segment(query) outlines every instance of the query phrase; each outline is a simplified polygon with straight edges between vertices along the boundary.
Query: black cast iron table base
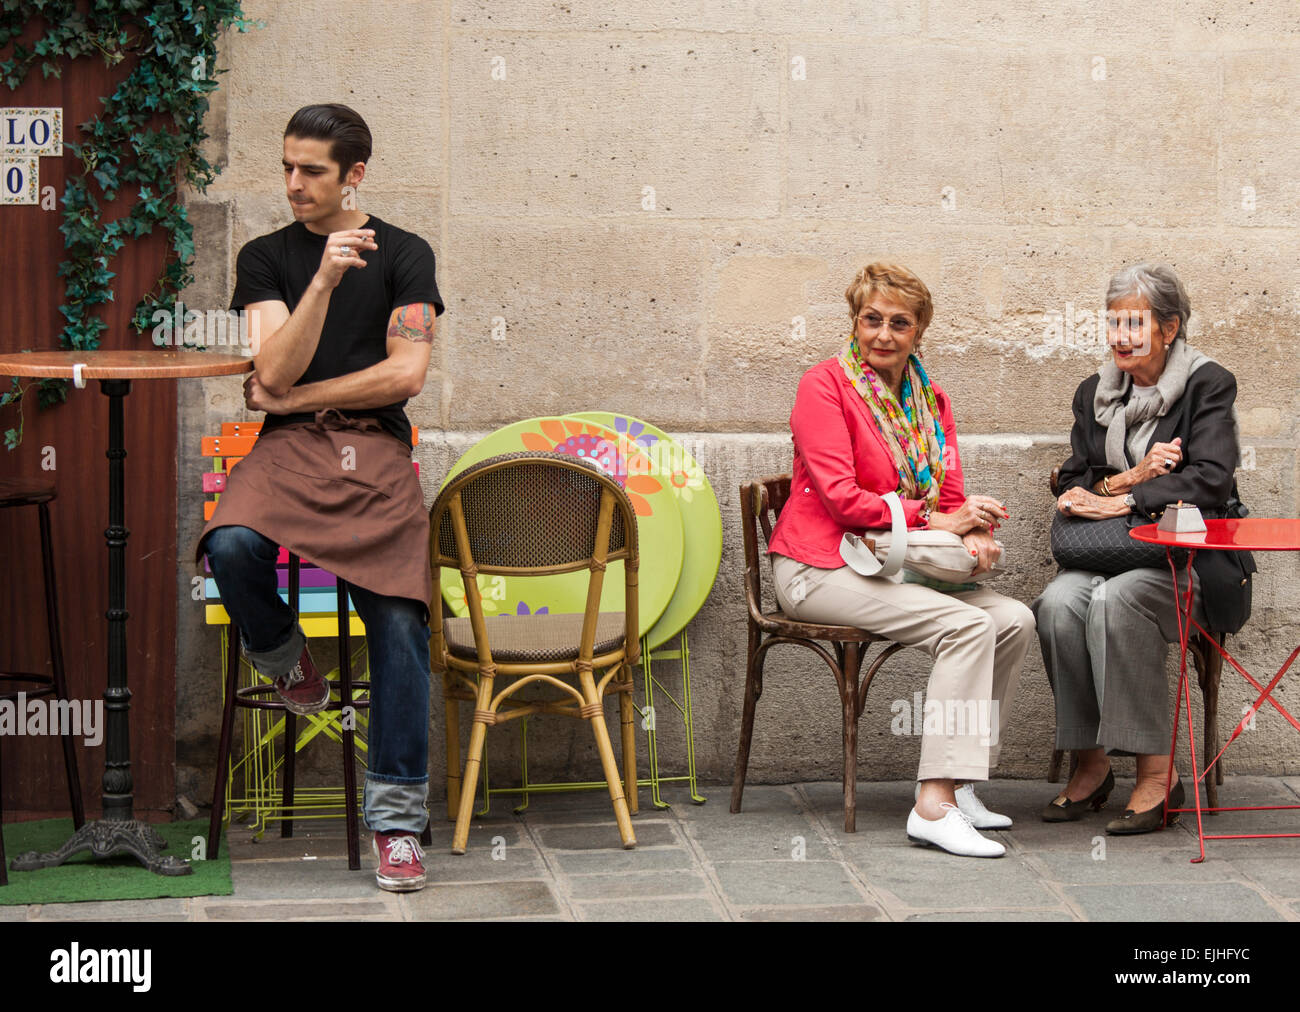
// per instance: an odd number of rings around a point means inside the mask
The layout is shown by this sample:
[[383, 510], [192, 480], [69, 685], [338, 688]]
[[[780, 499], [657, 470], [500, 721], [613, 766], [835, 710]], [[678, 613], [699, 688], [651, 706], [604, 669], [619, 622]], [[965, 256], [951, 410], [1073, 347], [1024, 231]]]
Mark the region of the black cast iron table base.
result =
[[105, 819], [87, 823], [56, 851], [46, 853], [28, 852], [13, 858], [10, 866], [12, 871], [29, 871], [58, 866], [75, 855], [88, 850], [95, 859], [123, 856], [134, 857], [151, 872], [168, 876], [180, 876], [192, 874], [193, 870], [189, 862], [174, 856], [158, 854], [169, 845], [151, 825], [139, 820], [111, 820]]
[[129, 535], [124, 515], [124, 401], [131, 389], [130, 379], [100, 379], [101, 392], [109, 398], [109, 527], [104, 531], [109, 554], [108, 681], [104, 696], [107, 720], [105, 769], [102, 782], [102, 820], [86, 823], [58, 850], [44, 854], [29, 852], [14, 859], [10, 866], [15, 872], [58, 866], [75, 854], [88, 850], [96, 860], [122, 854], [136, 858], [151, 872], [171, 876], [190, 875], [193, 870], [188, 861], [158, 853], [168, 845], [150, 825], [134, 818], [128, 720], [131, 694], [128, 687], [126, 637], [126, 578], [125, 549]]

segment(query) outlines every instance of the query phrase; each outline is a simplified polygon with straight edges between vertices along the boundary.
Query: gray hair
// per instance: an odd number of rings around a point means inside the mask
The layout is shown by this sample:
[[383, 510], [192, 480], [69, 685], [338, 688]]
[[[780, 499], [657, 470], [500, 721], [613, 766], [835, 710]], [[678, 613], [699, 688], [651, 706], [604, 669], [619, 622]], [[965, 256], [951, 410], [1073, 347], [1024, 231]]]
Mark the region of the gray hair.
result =
[[1114, 274], [1110, 281], [1106, 296], [1106, 303], [1108, 307], [1119, 299], [1138, 294], [1146, 300], [1157, 323], [1162, 324], [1172, 319], [1180, 321], [1177, 336], [1181, 338], [1186, 336], [1187, 321], [1191, 313], [1190, 303], [1184, 287], [1171, 266], [1164, 264], [1141, 263], [1122, 268]]

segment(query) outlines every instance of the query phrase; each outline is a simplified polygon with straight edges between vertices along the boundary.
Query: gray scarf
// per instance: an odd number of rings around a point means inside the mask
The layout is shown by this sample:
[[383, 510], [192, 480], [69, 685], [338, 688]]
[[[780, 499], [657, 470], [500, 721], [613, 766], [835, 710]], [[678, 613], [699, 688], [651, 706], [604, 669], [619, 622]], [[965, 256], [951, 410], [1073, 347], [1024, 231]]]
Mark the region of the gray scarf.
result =
[[[1097, 423], [1106, 429], [1106, 464], [1117, 471], [1126, 471], [1128, 466], [1124, 448], [1129, 427], [1139, 425], [1153, 418], [1163, 417], [1182, 397], [1190, 375], [1202, 366], [1215, 361], [1189, 345], [1180, 335], [1170, 346], [1164, 369], [1156, 384], [1158, 395], [1140, 403], [1135, 400], [1123, 403], [1133, 380], [1115, 365], [1113, 358], [1107, 360], [1099, 370], [1100, 379], [1094, 397], [1094, 415]], [[1240, 444], [1237, 413], [1235, 402], [1232, 409], [1234, 438], [1239, 450]]]

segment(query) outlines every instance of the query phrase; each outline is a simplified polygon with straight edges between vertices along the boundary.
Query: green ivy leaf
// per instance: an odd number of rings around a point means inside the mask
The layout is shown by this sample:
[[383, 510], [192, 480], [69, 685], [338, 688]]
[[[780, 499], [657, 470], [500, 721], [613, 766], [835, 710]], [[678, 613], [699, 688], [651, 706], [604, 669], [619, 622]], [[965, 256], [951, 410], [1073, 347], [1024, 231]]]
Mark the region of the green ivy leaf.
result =
[[[168, 232], [170, 253], [151, 292], [139, 301], [131, 322], [150, 324], [153, 307], [174, 305], [177, 294], [194, 279], [189, 268], [195, 254], [193, 230], [176, 184], [180, 178], [201, 193], [220, 171], [203, 157], [200, 146], [207, 136], [201, 124], [209, 106], [206, 95], [216, 88], [218, 38], [229, 28], [245, 33], [266, 23], [245, 16], [237, 0], [79, 0], [0, 0], [0, 50], [10, 57], [0, 62], [0, 82], [16, 90], [38, 62], [44, 77], [60, 77], [65, 63], [99, 55], [109, 67], [133, 57], [133, 69], [100, 101], [102, 112], [79, 126], [80, 137], [65, 140], [64, 146], [83, 169], [65, 180], [60, 227], [67, 253], [56, 274], [64, 280], [64, 303], [59, 308], [66, 322], [59, 339], [62, 347], [88, 350], [97, 347], [107, 325], [94, 314], [94, 307], [115, 300], [109, 261], [123, 251], [130, 240], [144, 238], [159, 226]], [[105, 222], [92, 184], [107, 201], [134, 190], [138, 195], [122, 217]], [[66, 381], [42, 381], [37, 385], [39, 406], [47, 407], [67, 399]], [[5, 432], [5, 445], [11, 449], [23, 438], [21, 424]], [[8, 394], [0, 394], [0, 407], [22, 400], [16, 382]], [[197, 82], [191, 74], [200, 56], [207, 73]]]
[[47, 408], [67, 401], [68, 381], [64, 380], [42, 380], [37, 388], [38, 400], [38, 407]]

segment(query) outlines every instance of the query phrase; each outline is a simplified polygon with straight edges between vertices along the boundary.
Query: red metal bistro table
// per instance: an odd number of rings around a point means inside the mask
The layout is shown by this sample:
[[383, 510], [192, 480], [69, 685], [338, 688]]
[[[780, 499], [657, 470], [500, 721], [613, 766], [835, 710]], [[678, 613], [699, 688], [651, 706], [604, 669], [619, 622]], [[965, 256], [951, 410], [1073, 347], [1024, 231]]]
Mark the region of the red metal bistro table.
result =
[[[1159, 530], [1155, 523], [1139, 526], [1130, 532], [1133, 539], [1165, 547], [1172, 575], [1180, 631], [1180, 678], [1174, 721], [1166, 789], [1167, 806], [1181, 709], [1185, 702], [1193, 778], [1194, 808], [1172, 809], [1173, 812], [1196, 812], [1200, 854], [1192, 863], [1201, 863], [1205, 857], [1204, 842], [1208, 839], [1300, 838], [1300, 833], [1246, 834], [1204, 834], [1202, 820], [1203, 812], [1281, 810], [1300, 809], [1300, 805], [1255, 806], [1203, 808], [1200, 802], [1200, 783], [1265, 702], [1272, 706], [1300, 733], [1300, 723], [1270, 694], [1300, 654], [1300, 645], [1295, 648], [1267, 686], [1262, 686], [1221, 646], [1206, 633], [1206, 638], [1238, 673], [1258, 691], [1259, 695], [1207, 768], [1198, 772], [1187, 664], [1187, 644], [1192, 628], [1206, 632], [1191, 616], [1193, 604], [1192, 566], [1197, 551], [1300, 551], [1300, 519], [1206, 519], [1206, 532], [1176, 534]], [[1179, 590], [1177, 567], [1173, 554], [1175, 549], [1186, 549], [1186, 593]]]
[[104, 698], [107, 717], [105, 767], [102, 783], [102, 819], [84, 824], [61, 848], [48, 854], [28, 853], [16, 858], [10, 863], [15, 872], [55, 866], [75, 854], [88, 849], [96, 859], [124, 853], [135, 857], [151, 871], [165, 875], [186, 875], [192, 870], [187, 860], [158, 854], [165, 841], [149, 824], [134, 819], [129, 733], [130, 693], [127, 682], [125, 549], [129, 532], [125, 525], [124, 492], [124, 402], [134, 380], [232, 375], [253, 370], [253, 358], [234, 354], [167, 349], [155, 350], [48, 351], [0, 355], [0, 376], [73, 379], [79, 388], [89, 379], [99, 380], [102, 393], [109, 398], [109, 525], [105, 533], [109, 553], [108, 674]]

